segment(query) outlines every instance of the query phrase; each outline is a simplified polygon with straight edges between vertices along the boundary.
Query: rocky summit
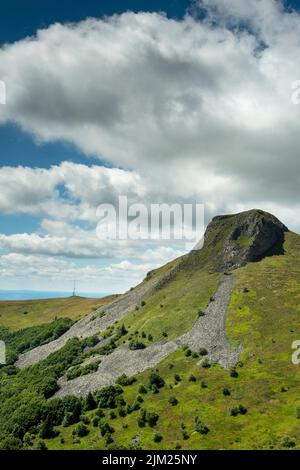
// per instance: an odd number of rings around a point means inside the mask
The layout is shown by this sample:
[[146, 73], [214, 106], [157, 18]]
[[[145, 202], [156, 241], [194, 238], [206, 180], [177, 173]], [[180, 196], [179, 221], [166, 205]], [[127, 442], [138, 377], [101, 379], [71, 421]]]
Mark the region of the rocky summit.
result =
[[[216, 216], [208, 226], [204, 238], [203, 250], [209, 253], [215, 270], [220, 272], [241, 267], [248, 262], [260, 261], [264, 257], [273, 254], [282, 252], [282, 247], [284, 239], [284, 233], [288, 232], [288, 228], [273, 215], [261, 210], [250, 210], [245, 212], [232, 215], [224, 215]], [[197, 246], [196, 250], [201, 247]]]

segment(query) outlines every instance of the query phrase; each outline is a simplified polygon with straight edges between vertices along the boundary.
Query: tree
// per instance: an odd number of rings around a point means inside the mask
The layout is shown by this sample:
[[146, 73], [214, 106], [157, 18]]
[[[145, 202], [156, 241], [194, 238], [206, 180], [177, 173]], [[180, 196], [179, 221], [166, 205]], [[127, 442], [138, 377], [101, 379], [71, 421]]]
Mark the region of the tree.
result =
[[82, 423], [79, 423], [76, 427], [73, 432], [73, 434], [78, 436], [80, 439], [80, 437], [84, 437], [89, 434], [89, 431], [86, 425]]
[[90, 391], [89, 394], [85, 397], [84, 402], [84, 409], [85, 411], [89, 411], [94, 409], [97, 408], [97, 404], [92, 393]]
[[36, 444], [36, 448], [35, 446], [36, 450], [38, 450], [43, 451], [48, 450], [48, 449], [44, 441], [42, 440], [38, 440]]
[[41, 438], [42, 439], [49, 439], [53, 437], [55, 433], [54, 434], [53, 426], [52, 422], [49, 416], [47, 416], [46, 420], [42, 422], [39, 435]]
[[149, 383], [150, 389], [153, 389], [153, 386], [156, 386], [158, 389], [164, 387], [165, 383], [164, 379], [158, 374], [156, 373], [151, 373], [150, 377], [149, 378]]

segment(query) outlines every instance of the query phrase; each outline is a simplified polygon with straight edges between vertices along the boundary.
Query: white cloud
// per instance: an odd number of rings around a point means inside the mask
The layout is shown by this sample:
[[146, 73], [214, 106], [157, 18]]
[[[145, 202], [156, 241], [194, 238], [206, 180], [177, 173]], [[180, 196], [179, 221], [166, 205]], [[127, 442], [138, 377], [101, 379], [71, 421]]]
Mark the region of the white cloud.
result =
[[9, 214], [29, 214], [49, 218], [64, 220], [78, 220], [96, 222], [96, 208], [101, 203], [116, 203], [119, 194], [124, 194], [130, 199], [143, 197], [144, 189], [139, 175], [134, 172], [100, 166], [91, 166], [76, 164], [69, 162], [63, 162], [58, 166], [54, 166], [49, 169], [18, 167], [0, 167], [0, 211]]
[[[172, 20], [158, 14], [129, 13], [100, 20], [92, 19], [76, 24], [57, 24], [38, 32], [36, 37], [3, 47], [0, 52], [0, 75], [8, 85], [7, 104], [0, 117], [3, 122], [14, 121], [41, 141], [67, 140], [88, 154], [92, 154], [140, 174], [149, 187], [157, 193], [198, 199], [221, 209], [220, 199], [230, 206], [239, 198], [245, 203], [254, 199], [258, 205], [270, 200], [283, 205], [293, 204], [299, 174], [298, 141], [300, 117], [300, 108], [291, 104], [291, 82], [300, 77], [298, 56], [300, 41], [300, 14], [285, 12], [275, 0], [202, 0], [201, 4], [209, 13], [207, 20], [202, 22], [189, 17], [181, 21]], [[71, 194], [77, 193], [78, 175], [68, 187]], [[93, 195], [82, 193], [78, 195], [91, 203]], [[240, 22], [250, 25], [248, 29], [234, 28]], [[88, 172], [83, 169], [82, 180], [88, 180]], [[84, 217], [90, 217], [88, 205]], [[139, 183], [132, 174], [134, 185]], [[112, 184], [107, 177], [107, 188]], [[67, 205], [66, 212], [74, 210]]]

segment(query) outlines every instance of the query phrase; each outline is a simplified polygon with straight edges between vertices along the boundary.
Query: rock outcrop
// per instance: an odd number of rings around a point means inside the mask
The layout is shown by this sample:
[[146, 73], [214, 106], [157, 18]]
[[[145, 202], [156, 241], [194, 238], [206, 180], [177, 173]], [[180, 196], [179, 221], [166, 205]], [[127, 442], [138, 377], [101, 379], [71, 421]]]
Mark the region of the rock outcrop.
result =
[[260, 261], [264, 257], [282, 251], [282, 247], [284, 239], [284, 233], [288, 231], [287, 227], [283, 224], [273, 215], [260, 210], [250, 210], [239, 214], [219, 216], [215, 217], [208, 226], [201, 246], [196, 246], [195, 250], [201, 249], [206, 253], [206, 257], [210, 259], [215, 270], [220, 272], [241, 267], [248, 262]]

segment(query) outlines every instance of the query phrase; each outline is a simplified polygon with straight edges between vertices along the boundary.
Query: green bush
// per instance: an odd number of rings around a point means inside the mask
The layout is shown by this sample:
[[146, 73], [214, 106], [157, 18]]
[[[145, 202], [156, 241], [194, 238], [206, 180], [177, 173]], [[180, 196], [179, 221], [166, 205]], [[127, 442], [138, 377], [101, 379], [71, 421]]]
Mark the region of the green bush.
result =
[[211, 366], [211, 364], [208, 359], [204, 359], [201, 364], [202, 367], [205, 368], [210, 368]]
[[195, 430], [199, 433], [203, 435], [205, 435], [209, 433], [209, 428], [198, 418], [200, 417], [196, 417], [195, 420]]
[[169, 401], [169, 402], [172, 406], [176, 406], [178, 403], [178, 401], [176, 397], [175, 396], [171, 396], [168, 401]]
[[294, 448], [296, 445], [295, 441], [288, 436], [286, 436], [283, 438], [281, 443], [284, 448]]
[[200, 356], [204, 356], [208, 355], [208, 352], [206, 348], [200, 348], [199, 350], [199, 354]]
[[164, 387], [165, 383], [164, 379], [158, 374], [156, 373], [151, 373], [149, 379], [149, 388], [153, 391], [154, 391], [163, 387]]
[[162, 441], [162, 435], [158, 433], [155, 433], [153, 437], [153, 441], [156, 443], [158, 443]]
[[118, 399], [120, 395], [124, 394], [122, 389], [119, 385], [115, 386], [112, 385], [104, 388], [100, 390], [95, 393], [95, 398], [98, 404], [99, 409], [100, 408], [112, 408], [110, 409], [116, 408], [119, 403]]
[[82, 423], [79, 423], [73, 431], [73, 435], [74, 435], [80, 438], [80, 437], [84, 437], [88, 435], [89, 433], [89, 431], [86, 425]]
[[145, 349], [146, 347], [146, 345], [144, 343], [137, 340], [131, 340], [129, 343], [129, 349], [132, 350], [138, 350]]
[[237, 372], [235, 367], [231, 367], [229, 373], [230, 373], [230, 377], [235, 378], [237, 378], [239, 374], [237, 373], [239, 372]]
[[230, 415], [232, 416], [236, 416], [240, 414], [243, 415], [245, 415], [247, 412], [248, 411], [247, 408], [240, 404], [240, 405], [233, 407], [230, 410]]
[[138, 424], [140, 427], [144, 427], [146, 423], [148, 423], [150, 427], [154, 427], [159, 419], [159, 415], [157, 413], [149, 411], [145, 409], [142, 409], [140, 413], [140, 415], [138, 419]]
[[117, 378], [116, 383], [122, 386], [129, 386], [133, 384], [137, 380], [133, 377], [129, 378], [126, 374], [122, 374], [121, 376]]
[[48, 449], [44, 441], [42, 440], [38, 440], [36, 444], [35, 449], [40, 451], [44, 451], [48, 450]]
[[101, 422], [99, 426], [101, 435], [103, 437], [107, 435], [110, 435], [114, 433], [115, 431], [113, 427], [108, 424], [110, 423], [106, 422]]

